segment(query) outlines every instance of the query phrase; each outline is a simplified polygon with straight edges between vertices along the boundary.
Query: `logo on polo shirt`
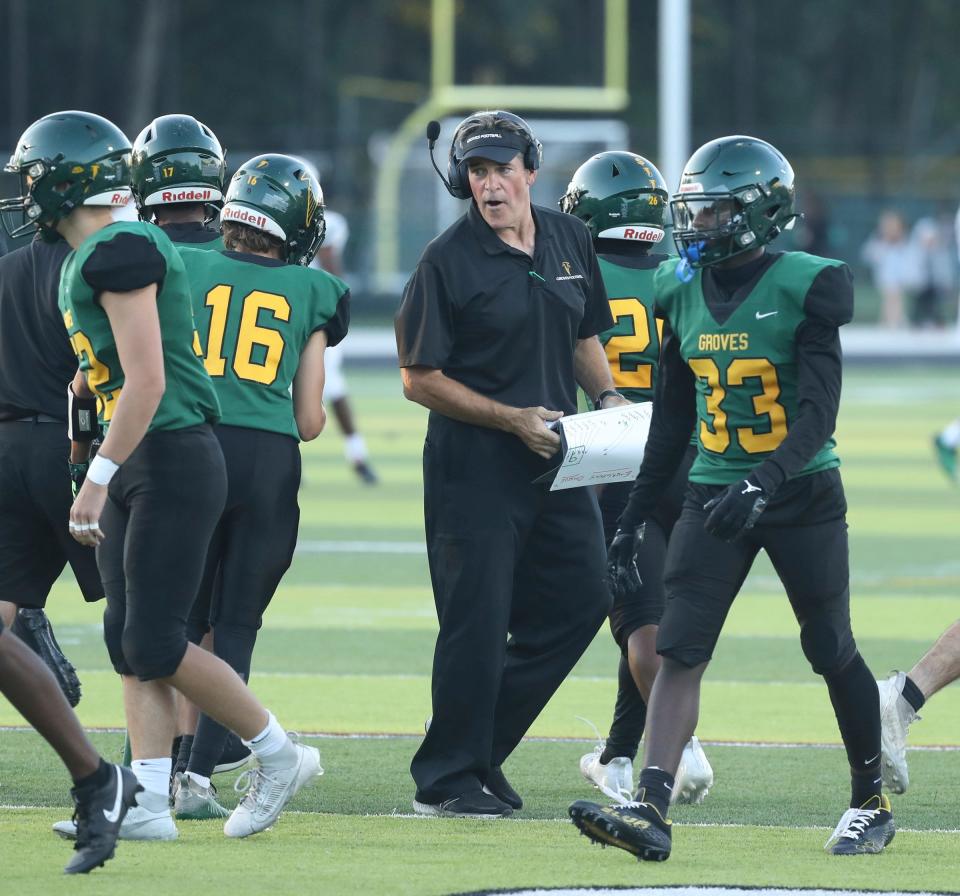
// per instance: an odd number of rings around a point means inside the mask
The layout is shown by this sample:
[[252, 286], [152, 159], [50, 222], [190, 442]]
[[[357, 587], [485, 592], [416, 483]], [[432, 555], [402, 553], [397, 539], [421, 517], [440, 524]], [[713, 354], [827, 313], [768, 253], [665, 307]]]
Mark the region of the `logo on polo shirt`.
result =
[[554, 279], [558, 282], [572, 280], [583, 279], [583, 275], [578, 273], [574, 274], [573, 272], [572, 264], [568, 261], [562, 261], [561, 266], [564, 272], [564, 276], [558, 276]]

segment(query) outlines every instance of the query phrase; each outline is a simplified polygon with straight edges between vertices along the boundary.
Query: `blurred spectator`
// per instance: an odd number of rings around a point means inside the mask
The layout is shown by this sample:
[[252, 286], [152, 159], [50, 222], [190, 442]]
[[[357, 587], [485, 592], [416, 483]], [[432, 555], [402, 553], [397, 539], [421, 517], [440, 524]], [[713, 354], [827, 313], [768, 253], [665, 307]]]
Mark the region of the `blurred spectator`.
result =
[[917, 221], [912, 231], [911, 242], [917, 279], [911, 318], [913, 325], [920, 327], [928, 326], [941, 327], [946, 323], [947, 312], [946, 307], [953, 290], [954, 280], [954, 245], [953, 222], [949, 217], [941, 215], [937, 217], [924, 217]]
[[885, 326], [894, 328], [906, 325], [905, 302], [907, 291], [916, 284], [917, 280], [913, 248], [908, 240], [905, 222], [898, 211], [887, 210], [881, 213], [875, 231], [862, 248], [862, 258], [871, 269], [873, 280], [881, 296], [881, 308], [880, 321]]

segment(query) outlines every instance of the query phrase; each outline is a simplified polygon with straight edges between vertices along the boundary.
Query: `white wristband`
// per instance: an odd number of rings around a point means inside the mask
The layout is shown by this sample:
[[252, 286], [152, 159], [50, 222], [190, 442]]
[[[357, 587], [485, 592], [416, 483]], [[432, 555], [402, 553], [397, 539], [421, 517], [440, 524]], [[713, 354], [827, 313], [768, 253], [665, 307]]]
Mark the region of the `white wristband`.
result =
[[112, 478], [120, 466], [102, 454], [97, 454], [95, 458], [91, 461], [88, 470], [85, 477], [98, 485], [107, 486]]

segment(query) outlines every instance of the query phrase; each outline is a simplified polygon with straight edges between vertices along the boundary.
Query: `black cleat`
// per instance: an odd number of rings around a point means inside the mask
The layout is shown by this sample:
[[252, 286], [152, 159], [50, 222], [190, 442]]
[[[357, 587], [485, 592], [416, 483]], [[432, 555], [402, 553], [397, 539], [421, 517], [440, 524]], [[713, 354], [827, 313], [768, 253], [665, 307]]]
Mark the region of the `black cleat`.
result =
[[71, 793], [74, 804], [74, 819], [76, 826], [75, 854], [65, 869], [66, 874], [86, 873], [100, 866], [113, 857], [121, 824], [129, 809], [136, 805], [136, 794], [144, 790], [131, 770], [115, 765], [109, 765], [111, 773], [108, 784], [98, 787], [72, 788]]
[[52, 672], [71, 707], [77, 706], [81, 697], [81, 686], [75, 668], [65, 656], [56, 640], [48, 618], [42, 608], [23, 607], [19, 609], [11, 630], [40, 657]]
[[575, 826], [592, 841], [602, 846], [611, 845], [622, 849], [645, 861], [663, 861], [669, 858], [671, 850], [671, 822], [664, 819], [652, 804], [640, 802], [632, 802], [608, 807], [582, 800], [573, 803], [567, 810]]
[[891, 842], [895, 835], [895, 829], [890, 802], [886, 794], [872, 797], [859, 808], [847, 809], [826, 845], [834, 855], [854, 855], [879, 853]]
[[236, 770], [246, 765], [252, 756], [251, 750], [245, 746], [239, 737], [235, 733], [230, 732], [220, 757], [213, 771], [214, 775]]
[[370, 465], [365, 461], [359, 461], [353, 464], [354, 471], [363, 483], [367, 485], [377, 485], [380, 479]]
[[523, 806], [523, 801], [521, 797], [513, 788], [505, 777], [501, 767], [497, 766], [490, 769], [483, 788], [484, 792], [495, 797], [515, 810], [520, 810]]

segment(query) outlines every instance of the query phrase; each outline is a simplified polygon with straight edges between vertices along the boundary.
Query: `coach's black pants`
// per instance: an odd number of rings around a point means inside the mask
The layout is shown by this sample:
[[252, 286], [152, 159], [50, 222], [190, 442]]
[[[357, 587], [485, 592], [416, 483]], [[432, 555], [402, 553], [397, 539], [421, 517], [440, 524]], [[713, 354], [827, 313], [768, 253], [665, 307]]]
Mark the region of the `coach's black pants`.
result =
[[434, 803], [481, 787], [491, 767], [500, 765], [510, 754], [599, 630], [611, 603], [605, 581], [605, 550], [598, 506], [592, 490], [583, 488], [552, 492], [530, 483], [549, 466], [512, 435], [453, 421], [433, 413], [424, 449], [425, 522], [430, 570], [440, 627], [435, 649], [432, 684], [433, 722], [411, 765], [419, 801]]

